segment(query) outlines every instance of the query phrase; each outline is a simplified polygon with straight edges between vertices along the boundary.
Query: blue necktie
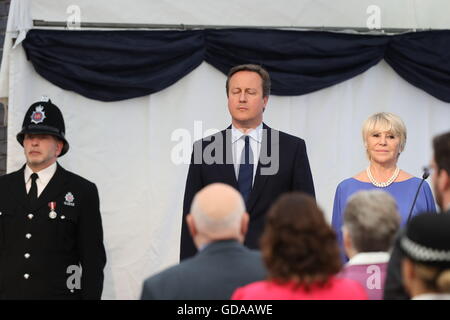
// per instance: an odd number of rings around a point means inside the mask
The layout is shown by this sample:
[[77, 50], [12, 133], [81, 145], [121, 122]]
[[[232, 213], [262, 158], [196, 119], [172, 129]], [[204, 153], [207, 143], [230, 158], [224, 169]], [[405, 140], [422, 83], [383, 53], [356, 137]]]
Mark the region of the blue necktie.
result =
[[245, 144], [244, 148], [242, 152], [240, 165], [239, 169], [238, 180], [238, 184], [239, 190], [243, 197], [245, 202], [247, 203], [252, 188], [253, 172], [253, 155], [249, 140], [249, 136], [245, 136]]

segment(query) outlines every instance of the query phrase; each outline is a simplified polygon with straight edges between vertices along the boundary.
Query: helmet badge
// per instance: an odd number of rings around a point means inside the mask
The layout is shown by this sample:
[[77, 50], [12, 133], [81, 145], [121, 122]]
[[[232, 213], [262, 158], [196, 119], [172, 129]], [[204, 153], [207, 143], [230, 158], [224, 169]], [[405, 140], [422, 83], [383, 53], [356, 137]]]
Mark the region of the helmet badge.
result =
[[46, 117], [45, 115], [44, 108], [43, 106], [39, 105], [37, 105], [31, 116], [31, 122], [35, 123], [36, 124], [42, 123]]

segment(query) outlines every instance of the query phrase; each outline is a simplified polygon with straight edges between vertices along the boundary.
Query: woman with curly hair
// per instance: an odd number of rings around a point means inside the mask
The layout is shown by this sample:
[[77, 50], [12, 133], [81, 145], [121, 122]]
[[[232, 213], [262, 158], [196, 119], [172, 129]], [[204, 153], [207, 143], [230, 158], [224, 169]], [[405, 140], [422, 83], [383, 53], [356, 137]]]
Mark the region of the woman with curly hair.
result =
[[261, 241], [261, 250], [264, 262], [268, 270], [268, 280], [253, 283], [237, 289], [232, 296], [232, 300], [268, 299], [272, 300], [277, 299], [289, 300], [300, 299], [336, 300], [367, 299], [365, 291], [358, 283], [352, 280], [334, 277], [342, 267], [339, 250], [335, 233], [325, 220], [323, 213], [317, 206], [314, 199], [310, 196], [299, 192], [283, 194], [273, 205], [269, 211], [264, 232]]

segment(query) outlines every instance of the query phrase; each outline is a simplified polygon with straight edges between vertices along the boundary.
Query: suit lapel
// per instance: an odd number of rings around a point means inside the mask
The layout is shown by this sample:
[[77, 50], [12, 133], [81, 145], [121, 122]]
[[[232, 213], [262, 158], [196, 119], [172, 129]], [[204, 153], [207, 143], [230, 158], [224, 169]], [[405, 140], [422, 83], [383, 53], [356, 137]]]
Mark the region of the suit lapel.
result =
[[[246, 204], [247, 208], [247, 211], [251, 212], [263, 190], [269, 176], [270, 175], [261, 175], [261, 168], [268, 167], [272, 164], [261, 162], [261, 155], [267, 156], [271, 155], [271, 133], [272, 129], [263, 123], [263, 135], [262, 137], [260, 154], [259, 158], [253, 186], [250, 196]], [[218, 165], [217, 168], [221, 171], [221, 175], [223, 178], [223, 182], [231, 185], [239, 191], [236, 174], [235, 175], [231, 138], [232, 138], [231, 131], [231, 125], [226, 130], [221, 131], [224, 144], [223, 157], [225, 165]]]
[[25, 208], [29, 208], [27, 190], [26, 192], [25, 178], [24, 176], [25, 164], [22, 168], [14, 173], [14, 177], [12, 180], [12, 185], [10, 190], [19, 190], [18, 192], [14, 192], [13, 191], [12, 196], [17, 200], [12, 202], [18, 204], [22, 207]]
[[43, 206], [48, 204], [49, 202], [54, 201], [57, 196], [64, 190], [64, 186], [67, 181], [65, 171], [58, 163], [57, 168], [54, 175], [49, 182], [37, 200], [36, 203], [32, 209], [38, 210]]
[[221, 170], [221, 174], [223, 177], [223, 182], [231, 185], [238, 190], [238, 185], [234, 167], [232, 147], [231, 138], [232, 140], [231, 127], [230, 125], [228, 128], [222, 131], [222, 138], [225, 143], [223, 143], [223, 161], [224, 165], [218, 165], [219, 170]]
[[261, 175], [261, 168], [267, 167], [271, 164], [265, 164], [261, 162], [261, 155], [267, 156], [271, 154], [271, 128], [263, 123], [263, 133], [261, 142], [261, 146], [257, 169], [255, 175], [254, 184], [247, 203], [247, 208], [248, 212], [252, 211], [259, 197], [262, 193], [262, 191], [268, 178], [268, 175]]

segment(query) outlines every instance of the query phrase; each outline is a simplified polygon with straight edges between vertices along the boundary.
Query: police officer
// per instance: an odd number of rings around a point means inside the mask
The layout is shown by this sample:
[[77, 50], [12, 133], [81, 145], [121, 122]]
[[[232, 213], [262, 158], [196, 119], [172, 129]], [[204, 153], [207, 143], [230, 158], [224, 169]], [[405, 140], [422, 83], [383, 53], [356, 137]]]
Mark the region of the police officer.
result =
[[57, 162], [57, 158], [65, 154], [69, 148], [69, 144], [65, 137], [65, 128], [63, 116], [57, 106], [49, 100], [38, 102], [31, 105], [24, 118], [22, 129], [17, 135], [18, 142], [23, 146], [27, 163], [18, 171], [0, 177], [0, 299], [100, 299], [103, 286], [103, 271], [106, 261], [98, 192], [94, 184], [81, 177], [62, 168]]

